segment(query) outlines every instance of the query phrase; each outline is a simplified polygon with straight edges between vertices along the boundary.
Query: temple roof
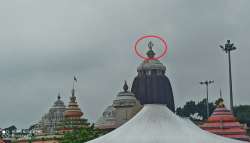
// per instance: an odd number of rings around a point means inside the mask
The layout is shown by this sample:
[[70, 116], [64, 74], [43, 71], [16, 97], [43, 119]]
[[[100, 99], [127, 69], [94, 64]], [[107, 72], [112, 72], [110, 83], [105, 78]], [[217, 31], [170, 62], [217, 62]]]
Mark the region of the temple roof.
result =
[[147, 104], [162, 104], [166, 105], [173, 111], [175, 111], [174, 98], [173, 96], [171, 84], [168, 78], [165, 74], [166, 67], [158, 60], [150, 56], [154, 55], [151, 53], [150, 55], [150, 52], [154, 52], [152, 50], [152, 42], [151, 42], [147, 45], [149, 46], [149, 50], [147, 53], [149, 59], [145, 60], [141, 63], [137, 69], [138, 74], [137, 75], [134, 79], [131, 92], [132, 91], [133, 92], [142, 105]]
[[41, 123], [42, 122], [48, 122], [52, 121], [54, 122], [58, 120], [62, 120], [58, 118], [62, 118], [61, 117], [63, 118], [63, 114], [66, 109], [66, 106], [65, 106], [63, 101], [62, 101], [59, 93], [57, 99], [54, 103], [53, 106], [49, 108], [49, 111], [45, 114], [43, 115]]
[[153, 52], [153, 47], [154, 45], [152, 41], [149, 41], [148, 45], [148, 49], [149, 49], [146, 54], [148, 57], [149, 58], [145, 60], [141, 63], [137, 69], [138, 72], [142, 71], [155, 70], [159, 70], [163, 72], [165, 72], [166, 68], [160, 61], [154, 58], [155, 54], [154, 50]]
[[123, 87], [123, 91], [118, 93], [118, 94], [114, 100], [113, 101], [113, 106], [116, 107], [132, 106], [133, 106], [138, 102], [135, 96], [135, 94], [128, 90], [129, 88], [126, 81], [125, 82]]
[[130, 93], [129, 88], [126, 81], [124, 82], [123, 91], [119, 92], [115, 99], [113, 100], [113, 104], [105, 109], [102, 115], [97, 121], [95, 125], [96, 128], [101, 129], [114, 129], [120, 126], [126, 122], [136, 114], [141, 108], [141, 106], [139, 102], [135, 97], [135, 96], [131, 91]]
[[102, 115], [98, 120], [95, 125], [96, 128], [101, 129], [114, 129], [118, 127], [118, 126], [115, 116], [114, 111], [115, 113], [115, 108], [112, 106], [108, 106], [104, 111]]
[[83, 113], [79, 107], [78, 102], [77, 104], [74, 88], [72, 91], [72, 96], [70, 97], [70, 101], [67, 108], [66, 107], [66, 111], [64, 113], [65, 118], [80, 118], [83, 114]]
[[53, 107], [51, 108], [65, 108], [64, 102], [61, 100], [61, 98], [60, 94], [58, 94], [57, 101], [55, 101]]
[[151, 60], [145, 60], [138, 66], [137, 70], [138, 72], [140, 71], [155, 70], [160, 70], [164, 72], [166, 71], [166, 67], [158, 60], [154, 59], [149, 59]]
[[130, 120], [126, 123], [120, 127], [105, 135], [93, 140], [87, 143], [168, 143], [166, 142], [173, 143], [243, 143], [242, 141], [234, 140], [229, 138], [225, 138], [205, 131], [199, 128], [194, 124], [190, 121], [181, 118], [169, 110], [166, 106], [162, 105], [150, 104], [146, 104], [148, 105], [144, 105], [143, 109]]
[[217, 107], [212, 114], [204, 124], [200, 126], [203, 129], [210, 132], [226, 137], [237, 139], [245, 141], [250, 141], [250, 138], [247, 136], [246, 131], [243, 127], [238, 121], [231, 111], [226, 108], [223, 102], [223, 98], [217, 106]]

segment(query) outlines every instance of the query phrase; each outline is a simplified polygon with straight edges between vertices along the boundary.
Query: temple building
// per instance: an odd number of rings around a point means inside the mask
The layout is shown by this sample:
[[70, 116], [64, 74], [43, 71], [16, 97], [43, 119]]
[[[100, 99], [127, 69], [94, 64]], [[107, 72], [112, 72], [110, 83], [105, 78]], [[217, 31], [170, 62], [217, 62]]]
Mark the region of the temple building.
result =
[[247, 137], [247, 132], [243, 127], [237, 120], [235, 116], [233, 115], [231, 111], [226, 108], [223, 102], [223, 100], [221, 97], [219, 100], [220, 103], [217, 106], [217, 107], [212, 114], [204, 124], [200, 126], [203, 129], [212, 133], [226, 137], [240, 140], [245, 141], [249, 141], [250, 143], [250, 138], [248, 135]]
[[79, 106], [76, 100], [75, 91], [74, 86], [72, 90], [72, 95], [71, 95], [69, 103], [63, 115], [64, 115], [64, 120], [62, 120], [59, 127], [58, 128], [59, 132], [64, 132], [71, 131], [75, 129], [78, 129], [84, 127], [86, 127], [90, 124], [87, 121], [87, 119], [81, 118], [84, 114], [79, 107]]
[[57, 127], [60, 122], [64, 119], [64, 113], [66, 109], [66, 108], [63, 101], [61, 99], [60, 94], [58, 94], [57, 101], [55, 101], [53, 106], [49, 109], [49, 112], [44, 115], [37, 125], [37, 128], [41, 130], [44, 133], [50, 134], [54, 134], [57, 130]]
[[139, 112], [142, 107], [138, 100], [136, 99], [134, 94], [128, 90], [128, 86], [126, 81], [125, 81], [122, 92], [119, 92], [115, 99], [113, 100], [113, 104], [111, 105], [106, 108], [102, 115], [95, 124], [95, 128], [102, 129], [100, 130], [110, 131], [117, 128], [128, 121], [129, 120], [138, 112]]
[[147, 53], [149, 60], [145, 60], [141, 63], [137, 69], [138, 74], [135, 78], [133, 82], [132, 89], [132, 91], [135, 95], [142, 105], [150, 103], [159, 103], [167, 105], [167, 106], [170, 110], [174, 112], [175, 111], [174, 96], [173, 98], [172, 88], [169, 80], [167, 76], [165, 76], [166, 67], [158, 60], [154, 58], [155, 54], [153, 50], [152, 51], [153, 43], [150, 41], [148, 45], [149, 49]]
[[162, 65], [158, 59], [154, 59], [154, 53], [152, 50], [152, 42], [149, 46], [149, 50], [148, 55], [149, 59], [145, 60], [138, 68], [138, 74], [135, 79], [133, 85], [132, 91], [140, 102], [144, 105], [142, 109], [131, 119], [123, 125], [107, 134], [88, 142], [89, 143], [244, 143], [241, 141], [232, 139], [219, 136], [201, 129], [189, 120], [181, 118], [174, 113], [174, 100], [171, 86], [170, 82], [165, 74], [165, 66]]

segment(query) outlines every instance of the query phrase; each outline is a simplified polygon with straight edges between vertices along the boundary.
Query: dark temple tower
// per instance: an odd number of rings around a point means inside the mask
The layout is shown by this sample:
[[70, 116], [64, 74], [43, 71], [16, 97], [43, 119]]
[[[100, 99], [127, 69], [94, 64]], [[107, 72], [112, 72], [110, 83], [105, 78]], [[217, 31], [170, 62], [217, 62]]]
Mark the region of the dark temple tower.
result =
[[149, 51], [147, 53], [148, 59], [143, 61], [139, 66], [137, 69], [138, 74], [135, 78], [133, 82], [132, 89], [132, 91], [135, 95], [142, 105], [147, 104], [163, 104], [167, 105], [168, 108], [174, 112], [175, 110], [174, 98], [173, 97], [172, 88], [170, 82], [168, 78], [165, 74], [166, 68], [160, 61], [154, 58], [155, 54], [153, 50], [152, 51], [153, 43], [150, 41], [148, 44]]

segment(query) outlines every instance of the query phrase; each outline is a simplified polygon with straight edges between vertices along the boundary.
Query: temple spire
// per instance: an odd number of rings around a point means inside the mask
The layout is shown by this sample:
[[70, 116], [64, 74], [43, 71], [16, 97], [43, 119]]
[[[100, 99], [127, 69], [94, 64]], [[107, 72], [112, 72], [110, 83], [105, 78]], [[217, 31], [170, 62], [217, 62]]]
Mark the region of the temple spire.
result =
[[222, 90], [220, 88], [220, 98], [222, 98]]
[[73, 82], [73, 87], [71, 91], [72, 96], [70, 98], [71, 102], [76, 102], [75, 89], [75, 84], [77, 81], [76, 75], [75, 77], [74, 75]]
[[146, 53], [149, 59], [150, 58], [154, 58], [155, 54], [155, 53], [152, 48], [154, 45], [152, 41], [149, 41], [148, 46], [149, 49], [147, 53]]
[[59, 92], [57, 98], [59, 101], [61, 98], [61, 96]]
[[128, 88], [127, 81], [125, 80], [123, 88], [124, 92], [128, 92]]
[[73, 87], [71, 93], [72, 93], [72, 97], [75, 96], [75, 84], [78, 80], [76, 76], [74, 76], [73, 81]]

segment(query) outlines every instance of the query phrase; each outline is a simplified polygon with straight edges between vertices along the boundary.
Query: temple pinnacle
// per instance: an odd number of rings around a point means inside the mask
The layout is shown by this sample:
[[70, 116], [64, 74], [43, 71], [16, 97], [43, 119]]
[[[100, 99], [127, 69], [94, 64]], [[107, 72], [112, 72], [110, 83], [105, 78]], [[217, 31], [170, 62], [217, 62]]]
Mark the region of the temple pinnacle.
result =
[[148, 45], [149, 51], [147, 53], [148, 58], [154, 58], [155, 54], [155, 53], [152, 49], [152, 48], [154, 45], [152, 41], [149, 41]]
[[60, 100], [61, 98], [60, 93], [58, 93], [57, 99]]
[[220, 88], [220, 98], [222, 98], [222, 90]]
[[124, 92], [127, 92], [128, 90], [128, 86], [126, 80], [125, 81], [123, 88]]

